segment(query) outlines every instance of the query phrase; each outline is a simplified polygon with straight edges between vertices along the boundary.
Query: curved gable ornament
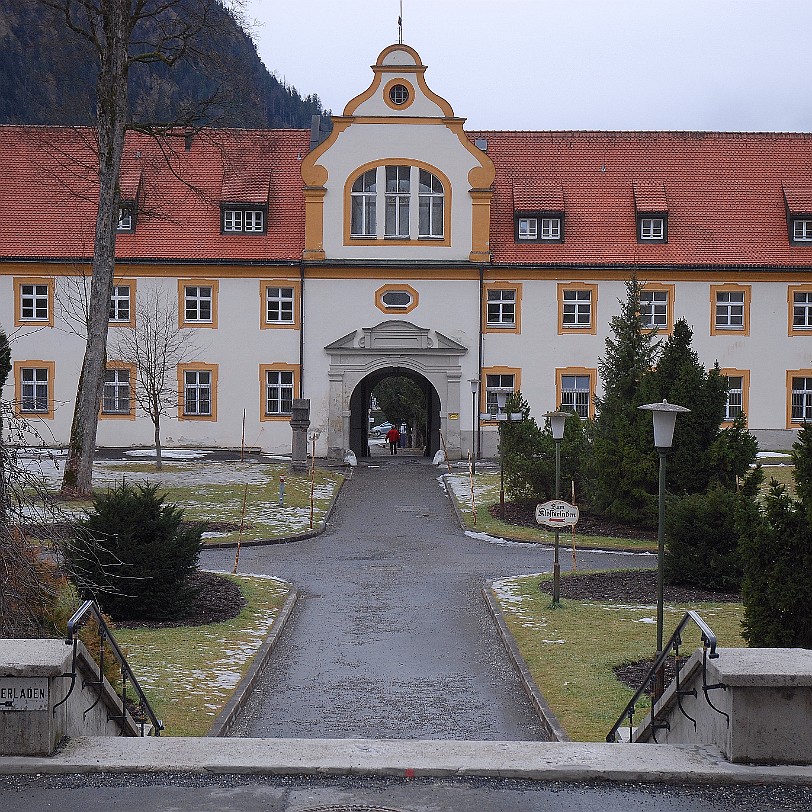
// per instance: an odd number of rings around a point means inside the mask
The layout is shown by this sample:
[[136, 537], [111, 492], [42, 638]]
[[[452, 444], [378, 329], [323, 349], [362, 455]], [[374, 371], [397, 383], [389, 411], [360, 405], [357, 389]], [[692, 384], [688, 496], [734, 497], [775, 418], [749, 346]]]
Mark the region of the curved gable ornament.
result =
[[442, 334], [428, 328], [423, 328], [407, 321], [389, 320], [372, 327], [359, 329], [326, 346], [325, 350], [329, 355], [341, 354], [370, 355], [427, 355], [460, 356], [468, 352], [465, 346]]

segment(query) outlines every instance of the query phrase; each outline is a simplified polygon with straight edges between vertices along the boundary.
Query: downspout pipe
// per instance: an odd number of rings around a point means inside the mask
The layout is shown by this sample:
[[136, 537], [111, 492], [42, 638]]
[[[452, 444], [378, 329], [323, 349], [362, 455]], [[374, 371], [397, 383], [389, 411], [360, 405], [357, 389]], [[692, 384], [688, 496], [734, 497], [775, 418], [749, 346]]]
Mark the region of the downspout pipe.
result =
[[299, 316], [300, 320], [299, 341], [299, 398], [304, 398], [304, 352], [305, 318], [305, 265], [304, 260], [300, 260], [299, 265], [300, 275]]
[[485, 266], [480, 264], [479, 271], [479, 300], [478, 323], [478, 356], [477, 377], [480, 381], [478, 393], [478, 400], [476, 412], [474, 416], [475, 425], [471, 429], [476, 432], [476, 456], [477, 460], [481, 459], [481, 424], [479, 416], [482, 392], [486, 381], [482, 381], [483, 358], [484, 349], [483, 340], [484, 277], [485, 270]]

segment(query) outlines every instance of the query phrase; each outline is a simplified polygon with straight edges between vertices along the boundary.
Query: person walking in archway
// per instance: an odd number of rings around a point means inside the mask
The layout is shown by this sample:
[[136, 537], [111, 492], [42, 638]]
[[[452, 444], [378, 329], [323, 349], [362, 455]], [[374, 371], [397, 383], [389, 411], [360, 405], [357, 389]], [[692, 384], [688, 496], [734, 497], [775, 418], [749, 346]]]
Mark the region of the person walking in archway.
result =
[[389, 443], [390, 451], [390, 455], [396, 455], [400, 438], [400, 431], [393, 425], [387, 433], [386, 438]]

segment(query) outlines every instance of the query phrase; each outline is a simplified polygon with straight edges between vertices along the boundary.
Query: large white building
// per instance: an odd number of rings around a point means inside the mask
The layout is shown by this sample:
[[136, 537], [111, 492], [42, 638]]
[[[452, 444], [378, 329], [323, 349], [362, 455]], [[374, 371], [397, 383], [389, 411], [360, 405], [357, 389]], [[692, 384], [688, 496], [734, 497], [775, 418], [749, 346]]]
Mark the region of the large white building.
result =
[[[116, 357], [117, 332], [134, 324], [139, 306], [159, 295], [198, 349], [177, 371], [178, 407], [163, 431], [167, 445], [239, 446], [245, 417], [245, 443], [273, 453], [290, 450], [290, 399], [310, 398], [319, 454], [366, 451], [370, 391], [384, 377], [398, 373], [417, 380], [428, 396], [430, 452], [438, 446], [440, 430], [451, 457], [466, 455], [478, 430], [484, 455], [496, 451], [496, 421], [482, 416], [495, 408], [497, 389], [521, 389], [536, 416], [563, 403], [584, 416], [593, 415], [599, 357], [632, 273], [645, 283], [641, 306], [647, 321], [666, 335], [681, 316], [693, 327], [695, 350], [709, 367], [717, 361], [730, 379], [728, 417], [742, 410], [763, 447], [789, 447], [799, 424], [812, 417], [812, 140], [808, 134], [636, 132], [467, 132], [449, 103], [429, 88], [419, 54], [405, 45], [391, 45], [379, 55], [369, 87], [349, 102], [324, 141], [306, 131], [204, 131], [160, 140], [129, 134], [122, 173], [116, 285], [111, 306], [108, 377], [97, 439], [104, 446], [150, 445], [153, 431], [131, 397], [135, 371]], [[92, 130], [0, 126], [0, 324], [12, 338], [14, 373], [2, 395], [29, 417], [43, 420], [57, 442], [67, 442], [84, 346], [77, 312], [92, 251], [96, 197]], [[473, 397], [471, 380], [483, 382]]]

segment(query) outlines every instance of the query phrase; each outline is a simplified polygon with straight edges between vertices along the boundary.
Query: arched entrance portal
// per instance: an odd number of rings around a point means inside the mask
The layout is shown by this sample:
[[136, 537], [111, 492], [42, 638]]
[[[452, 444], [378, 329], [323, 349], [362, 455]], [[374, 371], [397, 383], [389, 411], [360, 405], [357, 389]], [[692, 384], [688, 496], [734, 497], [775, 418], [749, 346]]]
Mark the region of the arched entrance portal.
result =
[[426, 391], [429, 416], [428, 436], [428, 453], [433, 454], [439, 447], [441, 431], [450, 458], [455, 459], [460, 456], [460, 389], [461, 373], [460, 358], [469, 351], [465, 346], [431, 329], [419, 327], [407, 321], [390, 320], [369, 328], [360, 328], [324, 347], [330, 359], [329, 375], [330, 389], [328, 409], [328, 452], [331, 458], [341, 459], [349, 448], [358, 455], [367, 456], [367, 443], [369, 394], [377, 383], [393, 374], [411, 377]]
[[385, 379], [392, 376], [405, 377], [414, 381], [421, 389], [425, 398], [426, 408], [426, 424], [423, 428], [423, 434], [426, 438], [425, 456], [433, 456], [441, 446], [440, 433], [440, 399], [436, 390], [426, 377], [408, 368], [396, 367], [388, 367], [371, 373], [361, 380], [352, 393], [350, 400], [350, 428], [349, 447], [358, 456], [369, 456], [368, 435], [369, 426], [368, 411], [371, 395], [376, 385]]

